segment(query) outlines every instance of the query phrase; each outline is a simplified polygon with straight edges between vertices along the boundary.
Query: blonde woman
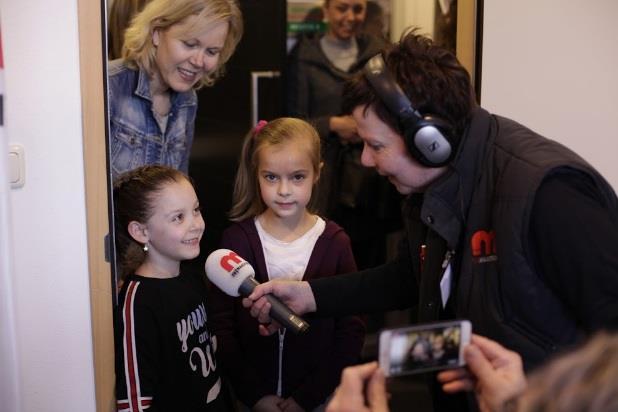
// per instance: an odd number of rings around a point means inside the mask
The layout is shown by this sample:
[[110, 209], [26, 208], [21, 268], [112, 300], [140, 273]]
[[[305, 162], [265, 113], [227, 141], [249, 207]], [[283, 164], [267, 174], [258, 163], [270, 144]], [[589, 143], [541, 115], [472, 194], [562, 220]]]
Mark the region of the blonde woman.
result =
[[212, 85], [222, 74], [223, 66], [231, 56], [242, 35], [242, 15], [235, 0], [153, 0], [136, 16], [125, 33], [122, 58], [108, 63], [109, 83], [110, 149], [113, 176], [146, 164], [160, 164], [169, 166], [187, 173], [189, 156], [194, 134], [194, 125], [197, 107], [197, 97], [195, 91], [199, 87]]

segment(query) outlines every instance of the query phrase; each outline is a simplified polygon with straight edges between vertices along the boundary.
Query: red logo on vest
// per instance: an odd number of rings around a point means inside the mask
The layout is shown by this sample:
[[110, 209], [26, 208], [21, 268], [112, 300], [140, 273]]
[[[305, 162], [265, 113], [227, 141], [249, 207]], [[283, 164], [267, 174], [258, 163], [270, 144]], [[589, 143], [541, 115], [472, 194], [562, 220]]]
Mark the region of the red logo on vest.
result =
[[497, 260], [496, 251], [495, 232], [492, 230], [488, 231], [484, 230], [478, 230], [472, 235], [471, 241], [472, 257], [477, 258], [480, 263], [485, 262], [493, 261]]
[[[232, 251], [231, 251], [226, 255], [220, 258], [220, 266], [225, 270], [230, 273], [234, 268], [234, 266], [236, 266], [244, 260], [234, 252]], [[233, 262], [237, 265], [233, 265], [229, 262]]]

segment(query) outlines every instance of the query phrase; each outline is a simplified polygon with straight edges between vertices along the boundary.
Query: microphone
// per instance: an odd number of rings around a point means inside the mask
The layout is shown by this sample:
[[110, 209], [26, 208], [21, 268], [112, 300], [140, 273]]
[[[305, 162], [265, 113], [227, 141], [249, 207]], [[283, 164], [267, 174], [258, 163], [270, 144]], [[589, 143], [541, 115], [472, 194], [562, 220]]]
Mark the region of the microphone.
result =
[[[245, 297], [251, 294], [254, 289], [259, 283], [254, 279], [255, 272], [251, 265], [245, 260], [233, 251], [226, 249], [219, 249], [212, 252], [208, 257], [205, 264], [205, 269], [208, 279], [224, 292], [228, 295], [236, 297], [241, 295]], [[264, 296], [271, 305], [269, 315], [278, 322], [285, 328], [290, 330], [295, 333], [300, 333], [304, 332], [308, 329], [309, 324], [297, 315], [271, 293]]]

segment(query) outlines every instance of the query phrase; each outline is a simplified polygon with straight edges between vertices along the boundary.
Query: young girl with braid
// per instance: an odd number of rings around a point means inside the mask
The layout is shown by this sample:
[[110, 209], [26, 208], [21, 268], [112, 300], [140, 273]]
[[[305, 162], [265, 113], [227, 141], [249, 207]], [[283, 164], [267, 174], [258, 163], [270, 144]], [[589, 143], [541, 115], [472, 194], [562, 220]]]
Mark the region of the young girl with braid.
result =
[[115, 322], [117, 410], [123, 412], [143, 411], [227, 411], [215, 358], [216, 340], [209, 330], [206, 309], [206, 283], [199, 275], [180, 273], [180, 261], [198, 257], [205, 224], [201, 215], [199, 202], [191, 181], [182, 173], [170, 167], [153, 165], [138, 168], [119, 176], [115, 181], [113, 195], [115, 212], [117, 249], [123, 280]]

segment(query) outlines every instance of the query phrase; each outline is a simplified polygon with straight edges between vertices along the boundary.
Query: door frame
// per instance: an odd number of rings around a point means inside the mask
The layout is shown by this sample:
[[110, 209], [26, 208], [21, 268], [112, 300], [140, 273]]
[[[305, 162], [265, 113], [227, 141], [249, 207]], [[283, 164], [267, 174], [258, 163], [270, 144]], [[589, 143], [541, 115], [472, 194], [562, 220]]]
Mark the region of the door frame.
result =
[[90, 279], [90, 292], [96, 407], [96, 411], [115, 411], [114, 385], [115, 386], [113, 327], [113, 299], [111, 283], [111, 266], [105, 259], [105, 237], [109, 232], [109, 222], [106, 143], [106, 126], [104, 84], [104, 57], [102, 31], [102, 7], [100, 1], [78, 0], [78, 19], [82, 108], [82, 119], [87, 225], [88, 256]]

